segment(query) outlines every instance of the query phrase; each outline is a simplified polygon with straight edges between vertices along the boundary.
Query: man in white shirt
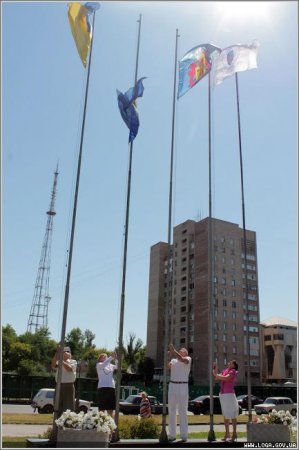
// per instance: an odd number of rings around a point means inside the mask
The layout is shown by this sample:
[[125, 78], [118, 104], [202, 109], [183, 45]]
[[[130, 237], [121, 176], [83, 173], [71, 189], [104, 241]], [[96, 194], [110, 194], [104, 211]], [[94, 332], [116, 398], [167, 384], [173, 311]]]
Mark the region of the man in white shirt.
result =
[[[113, 416], [113, 410], [115, 410], [116, 403], [115, 386], [115, 382], [113, 378], [113, 372], [117, 369], [118, 365], [117, 356], [114, 351], [109, 357], [104, 353], [100, 354], [96, 366], [97, 371], [98, 375], [98, 407], [99, 411], [107, 411], [110, 416]], [[115, 364], [111, 364], [111, 360], [115, 360]]]
[[[58, 417], [60, 417], [65, 410], [69, 409], [74, 412], [75, 408], [75, 389], [74, 384], [76, 379], [76, 375], [77, 361], [71, 358], [71, 351], [69, 346], [63, 348], [62, 376], [61, 381], [60, 396], [58, 410]], [[56, 369], [58, 365], [60, 348], [58, 347], [54, 356], [51, 362], [51, 368]], [[58, 371], [56, 370], [55, 377], [57, 383], [57, 377]]]
[[182, 347], [178, 352], [171, 343], [168, 350], [175, 356], [168, 364], [170, 371], [170, 377], [168, 395], [169, 423], [169, 442], [176, 440], [176, 415], [177, 407], [180, 420], [180, 435], [182, 442], [186, 442], [188, 438], [188, 426], [187, 413], [189, 393], [188, 390], [188, 382], [191, 365], [191, 357], [189, 357], [187, 349], [183, 348]]

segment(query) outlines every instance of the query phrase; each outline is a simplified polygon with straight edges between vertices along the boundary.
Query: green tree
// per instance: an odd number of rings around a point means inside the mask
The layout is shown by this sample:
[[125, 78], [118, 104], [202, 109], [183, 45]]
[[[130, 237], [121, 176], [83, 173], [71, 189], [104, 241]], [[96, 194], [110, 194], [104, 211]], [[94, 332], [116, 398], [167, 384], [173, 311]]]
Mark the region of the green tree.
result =
[[30, 344], [28, 344], [16, 341], [12, 343], [10, 350], [9, 360], [8, 365], [8, 370], [14, 371], [18, 373], [19, 373], [19, 369], [21, 361], [24, 360], [33, 360], [32, 355], [32, 348]]
[[145, 383], [151, 383], [153, 379], [155, 364], [153, 359], [149, 357], [145, 357], [141, 359], [138, 366], [138, 372], [143, 376]]
[[18, 370], [18, 374], [23, 375], [40, 376], [44, 376], [48, 375], [48, 373], [45, 368], [42, 364], [30, 359], [22, 359], [19, 364]]
[[83, 332], [79, 327], [72, 329], [67, 335], [65, 339], [65, 344], [71, 347], [72, 356], [77, 360], [81, 360], [84, 359], [84, 355], [89, 349], [96, 348], [92, 341], [95, 339], [95, 335], [92, 331], [88, 329]]
[[138, 338], [135, 343], [136, 335], [132, 332], [130, 332], [127, 340], [127, 344], [126, 347], [123, 347], [123, 355], [124, 355], [123, 359], [124, 361], [127, 365], [127, 371], [132, 373], [136, 373], [138, 364], [141, 356], [142, 352], [143, 341], [139, 338]]
[[9, 324], [2, 326], [2, 365], [3, 371], [8, 371], [10, 366], [9, 362], [10, 356], [10, 351], [12, 344], [16, 342], [17, 340], [17, 336], [16, 332], [13, 327]]
[[[51, 360], [54, 354], [57, 347], [57, 342], [50, 338], [50, 333], [48, 327], [43, 327], [39, 329], [34, 333], [27, 332], [19, 336], [19, 341], [30, 345], [32, 349], [32, 357], [35, 362], [40, 364], [42, 368], [42, 372], [46, 372], [51, 370]], [[25, 366], [28, 367], [28, 364]], [[36, 370], [33, 371], [36, 372]]]

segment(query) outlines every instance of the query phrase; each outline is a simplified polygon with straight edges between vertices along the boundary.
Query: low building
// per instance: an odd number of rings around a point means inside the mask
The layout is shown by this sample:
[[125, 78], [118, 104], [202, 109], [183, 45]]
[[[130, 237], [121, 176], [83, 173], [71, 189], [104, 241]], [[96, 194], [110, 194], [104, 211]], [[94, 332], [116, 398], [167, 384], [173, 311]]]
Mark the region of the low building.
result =
[[261, 334], [262, 370], [262, 380], [266, 383], [284, 383], [290, 381], [297, 382], [297, 323], [291, 320], [275, 316], [261, 322]]

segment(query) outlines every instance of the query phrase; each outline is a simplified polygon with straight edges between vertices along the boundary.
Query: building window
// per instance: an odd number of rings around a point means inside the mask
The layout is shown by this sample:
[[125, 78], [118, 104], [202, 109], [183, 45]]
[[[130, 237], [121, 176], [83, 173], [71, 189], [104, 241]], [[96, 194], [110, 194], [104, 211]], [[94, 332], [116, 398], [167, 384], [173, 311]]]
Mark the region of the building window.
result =
[[225, 285], [226, 283], [226, 279], [225, 278], [221, 278], [220, 281], [220, 283]]
[[236, 308], [236, 302], [234, 301], [232, 301], [232, 307], [235, 308]]
[[218, 279], [217, 281], [217, 277], [214, 277], [214, 283], [217, 283]]
[[234, 258], [231, 258], [230, 261], [231, 265], [234, 265], [235, 263], [235, 262]]
[[227, 323], [225, 322], [223, 322], [223, 330], [227, 330]]
[[284, 340], [284, 335], [282, 334], [274, 334], [273, 336], [273, 340]]
[[236, 297], [236, 291], [234, 290], [232, 290], [232, 297]]
[[233, 331], [237, 331], [236, 330], [237, 326], [236, 328], [236, 323], [233, 323], [232, 326]]
[[272, 336], [270, 335], [265, 335], [264, 337], [264, 341], [271, 341], [272, 340]]
[[226, 319], [227, 317], [227, 311], [225, 310], [223, 310], [223, 319]]
[[235, 342], [236, 342], [236, 335], [233, 335], [232, 337], [232, 341]]
[[235, 319], [236, 319], [236, 313], [234, 310], [232, 313], [232, 318]]
[[231, 286], [236, 286], [236, 281], [235, 280], [231, 280]]
[[227, 340], [227, 335], [225, 334], [223, 334], [223, 341], [226, 342]]
[[224, 288], [221, 290], [221, 293], [224, 297], [226, 294], [226, 288]]
[[237, 352], [236, 347], [233, 347], [232, 352], [233, 350], [233, 354], [236, 354]]
[[227, 300], [225, 299], [223, 299], [223, 306], [227, 306]]

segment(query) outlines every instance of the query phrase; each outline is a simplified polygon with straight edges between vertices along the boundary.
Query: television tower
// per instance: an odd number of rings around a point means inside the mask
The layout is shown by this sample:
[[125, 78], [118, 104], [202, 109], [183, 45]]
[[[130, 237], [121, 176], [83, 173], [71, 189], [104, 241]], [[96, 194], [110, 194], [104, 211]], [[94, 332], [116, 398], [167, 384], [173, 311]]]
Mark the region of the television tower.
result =
[[43, 242], [41, 254], [35, 286], [33, 298], [27, 327], [27, 331], [32, 333], [43, 327], [47, 327], [48, 323], [48, 305], [51, 298], [49, 295], [49, 277], [50, 273], [51, 251], [53, 224], [53, 220], [56, 213], [54, 209], [56, 194], [58, 171], [58, 163], [56, 170], [54, 173], [54, 178], [51, 196], [50, 206], [47, 212], [47, 217], [46, 230]]

